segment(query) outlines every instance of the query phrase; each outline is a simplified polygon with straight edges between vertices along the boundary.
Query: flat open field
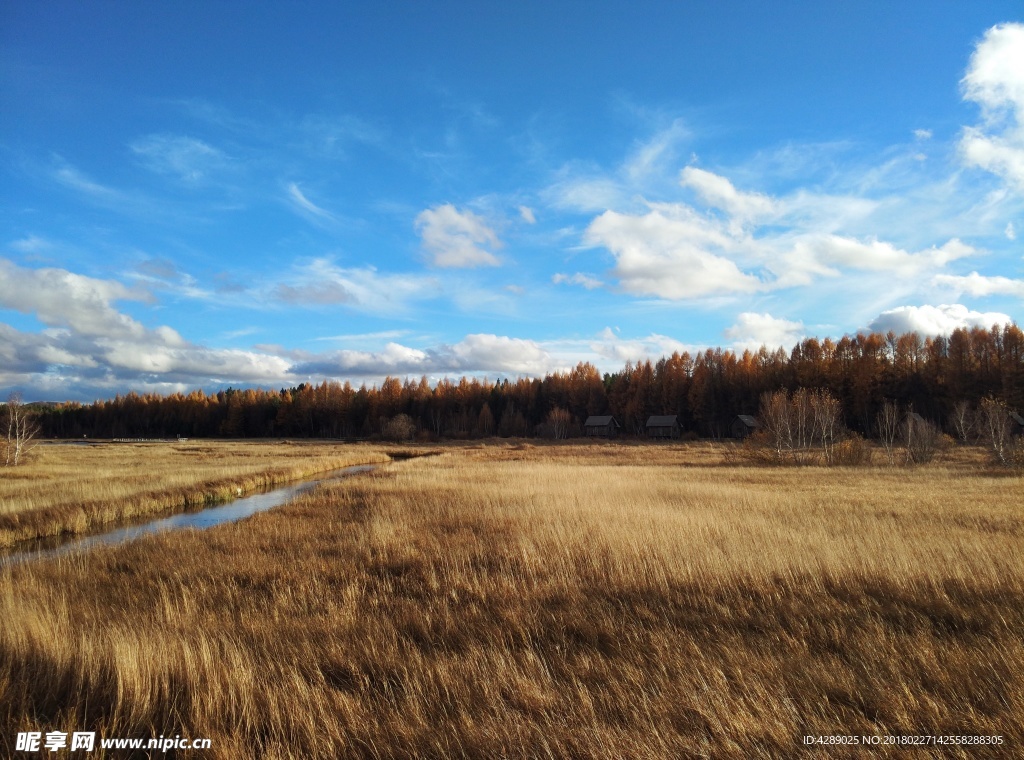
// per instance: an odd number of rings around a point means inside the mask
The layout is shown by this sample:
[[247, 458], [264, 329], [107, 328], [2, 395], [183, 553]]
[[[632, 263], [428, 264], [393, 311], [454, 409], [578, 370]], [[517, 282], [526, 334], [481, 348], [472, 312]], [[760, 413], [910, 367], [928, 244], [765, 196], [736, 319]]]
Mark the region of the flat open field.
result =
[[[202, 533], [166, 534], [121, 547], [0, 570], [0, 734], [10, 743], [16, 731], [91, 730], [104, 737], [169, 735], [211, 738], [212, 746], [195, 757], [606, 757], [610, 758], [907, 757], [1018, 757], [1024, 754], [1024, 517], [1020, 478], [988, 474], [965, 453], [949, 463], [913, 468], [762, 468], [733, 464], [714, 445], [498, 445], [450, 448], [440, 456], [402, 462], [316, 490], [285, 507]], [[803, 736], [1001, 736], [1001, 746], [933, 746], [924, 753], [899, 747], [805, 747]]]
[[104, 524], [171, 509], [213, 503], [269, 485], [351, 465], [390, 461], [382, 448], [301, 442], [199, 442], [171, 443], [44, 444], [36, 448], [26, 464], [15, 468], [0, 468], [0, 548], [18, 541], [63, 533], [80, 533]]

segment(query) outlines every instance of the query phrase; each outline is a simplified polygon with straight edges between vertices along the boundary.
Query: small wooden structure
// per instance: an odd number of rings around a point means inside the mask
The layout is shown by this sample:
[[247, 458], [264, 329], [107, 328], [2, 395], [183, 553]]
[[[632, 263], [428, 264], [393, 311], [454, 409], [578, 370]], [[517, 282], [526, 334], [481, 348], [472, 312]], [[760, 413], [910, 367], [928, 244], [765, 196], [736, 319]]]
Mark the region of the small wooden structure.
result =
[[1016, 436], [1024, 436], [1024, 417], [1014, 411], [1010, 411], [1009, 414], [1011, 421], [1012, 434]]
[[743, 439], [759, 429], [760, 425], [756, 418], [750, 415], [738, 415], [730, 426], [731, 437], [738, 439]]
[[649, 438], [678, 438], [681, 432], [681, 428], [679, 424], [678, 419], [675, 415], [653, 415], [648, 418], [646, 425], [646, 433]]
[[591, 437], [597, 437], [610, 438], [616, 436], [620, 426], [611, 415], [598, 416], [592, 415], [585, 420], [584, 428], [586, 436]]

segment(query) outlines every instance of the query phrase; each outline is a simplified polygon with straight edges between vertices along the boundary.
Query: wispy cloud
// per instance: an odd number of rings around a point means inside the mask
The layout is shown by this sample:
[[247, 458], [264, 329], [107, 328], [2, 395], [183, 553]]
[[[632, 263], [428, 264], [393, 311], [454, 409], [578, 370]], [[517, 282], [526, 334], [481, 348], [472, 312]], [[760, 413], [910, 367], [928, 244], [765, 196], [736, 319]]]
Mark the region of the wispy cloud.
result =
[[312, 202], [303, 192], [296, 182], [287, 183], [286, 189], [288, 197], [295, 208], [309, 216], [322, 220], [334, 222], [336, 218], [332, 213]]
[[306, 307], [346, 306], [370, 313], [391, 314], [395, 315], [404, 314], [412, 301], [434, 298], [441, 294], [440, 284], [436, 278], [415, 274], [396, 274], [382, 273], [372, 267], [352, 268], [339, 267], [328, 258], [319, 258], [296, 267], [286, 280], [275, 285], [270, 292], [271, 298], [291, 306]]
[[131, 148], [146, 168], [161, 174], [173, 176], [183, 182], [190, 184], [198, 184], [208, 179], [209, 175], [223, 168], [227, 159], [221, 151], [198, 139], [181, 135], [153, 134], [139, 139], [131, 144]]
[[60, 184], [105, 204], [114, 204], [121, 205], [128, 201], [129, 195], [95, 181], [73, 166], [58, 158], [56, 167], [53, 171], [53, 178]]
[[552, 281], [555, 284], [569, 284], [578, 285], [588, 290], [593, 290], [601, 287], [605, 284], [598, 278], [589, 274], [578, 272], [571, 275], [560, 273], [553, 274]]

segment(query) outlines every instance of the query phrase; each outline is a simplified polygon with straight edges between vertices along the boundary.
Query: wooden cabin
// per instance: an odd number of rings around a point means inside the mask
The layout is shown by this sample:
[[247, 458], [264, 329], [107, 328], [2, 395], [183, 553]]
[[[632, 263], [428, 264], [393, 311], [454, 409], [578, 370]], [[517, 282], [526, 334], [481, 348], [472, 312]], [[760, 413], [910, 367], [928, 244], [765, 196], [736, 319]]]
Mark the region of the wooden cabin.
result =
[[679, 424], [678, 419], [675, 415], [651, 415], [647, 421], [646, 426], [646, 433], [649, 438], [678, 438], [681, 433], [681, 428]]
[[590, 415], [586, 420], [584, 424], [585, 435], [589, 437], [596, 437], [611, 438], [617, 435], [620, 426], [611, 415], [599, 416]]
[[731, 436], [736, 439], [743, 439], [759, 429], [760, 425], [756, 418], [750, 415], [738, 415], [734, 420], [730, 428]]

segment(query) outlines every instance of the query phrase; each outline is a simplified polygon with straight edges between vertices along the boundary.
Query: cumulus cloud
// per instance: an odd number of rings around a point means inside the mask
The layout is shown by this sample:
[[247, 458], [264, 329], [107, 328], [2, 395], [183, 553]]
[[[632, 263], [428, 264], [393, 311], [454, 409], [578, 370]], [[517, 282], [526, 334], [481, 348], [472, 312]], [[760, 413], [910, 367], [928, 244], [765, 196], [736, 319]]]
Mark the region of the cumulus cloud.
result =
[[884, 333], [890, 330], [897, 334], [916, 332], [925, 336], [950, 335], [955, 329], [980, 327], [986, 329], [996, 324], [1002, 325], [1013, 321], [1008, 315], [994, 312], [984, 313], [973, 311], [960, 304], [940, 305], [904, 306], [882, 312], [879, 316], [870, 323], [869, 328], [874, 331]]
[[936, 285], [954, 290], [958, 295], [965, 293], [977, 297], [982, 297], [996, 295], [1009, 295], [1024, 298], [1024, 280], [1016, 280], [1001, 276], [984, 276], [975, 271], [965, 276], [939, 275], [932, 280]]
[[740, 270], [734, 262], [719, 252], [732, 246], [734, 241], [712, 222], [685, 206], [664, 204], [641, 216], [608, 211], [591, 222], [584, 235], [585, 242], [607, 248], [617, 260], [613, 273], [625, 291], [634, 294], [677, 300], [710, 296], [752, 292], [761, 288], [762, 284], [757, 278]]
[[147, 294], [128, 288], [118, 281], [96, 279], [55, 268], [32, 269], [19, 266], [6, 259], [0, 259], [0, 306], [35, 316], [46, 325], [73, 328], [78, 334], [122, 338], [142, 338], [146, 332], [143, 325], [112, 307], [112, 302], [119, 300], [147, 300]]
[[455, 358], [459, 369], [470, 371], [495, 371], [535, 375], [542, 374], [551, 369], [551, 360], [546, 351], [533, 341], [490, 334], [467, 335], [465, 339], [452, 347], [451, 352]]
[[37, 333], [21, 331], [0, 322], [0, 383], [11, 386], [44, 387], [46, 378], [64, 377], [64, 389], [83, 388], [165, 387], [167, 383], [197, 385], [215, 382], [254, 383], [275, 383], [291, 379], [288, 362], [277, 356], [249, 351], [214, 349], [189, 343], [168, 325], [148, 328], [113, 307], [115, 301], [145, 297], [118, 282], [87, 277], [60, 269], [27, 269], [0, 258], [0, 306], [33, 315], [48, 327]]
[[[763, 194], [739, 191], [726, 177], [689, 166], [682, 171], [681, 184], [692, 189], [710, 207], [723, 211], [723, 216], [704, 213], [685, 203], [645, 203], [648, 212], [639, 214], [608, 210], [593, 220], [584, 233], [585, 244], [607, 248], [617, 262], [611, 273], [625, 292], [673, 300], [684, 300], [806, 286], [823, 277], [835, 278], [850, 270], [911, 278], [938, 271], [953, 261], [979, 253], [976, 249], [954, 237], [942, 245], [915, 251], [872, 237], [861, 239], [828, 231], [843, 228], [852, 219], [861, 219], [877, 208], [878, 203], [849, 197], [814, 196], [802, 191], [780, 201]], [[559, 274], [555, 282], [574, 282], [569, 275]]]
[[481, 266], [500, 266], [500, 261], [490, 249], [499, 249], [502, 244], [494, 230], [488, 226], [483, 218], [470, 211], [460, 211], [450, 204], [446, 204], [422, 211], [415, 219], [415, 228], [421, 236], [423, 248], [431, 255], [432, 262], [435, 266], [449, 268], [458, 267], [469, 268]]
[[965, 128], [960, 141], [960, 151], [966, 163], [1001, 176], [1012, 186], [1024, 192], [1024, 23], [1006, 23], [989, 28], [973, 53], [967, 72], [961, 82], [964, 98], [981, 105], [983, 124]]
[[578, 272], [571, 275], [560, 273], [553, 275], [552, 280], [553, 284], [572, 284], [581, 286], [588, 290], [592, 290], [602, 287], [604, 283], [598, 278], [585, 273]]
[[738, 315], [736, 323], [724, 331], [725, 337], [730, 340], [735, 348], [757, 350], [763, 345], [769, 348], [790, 348], [805, 336], [805, 328], [802, 322], [773, 317], [767, 313], [762, 314], [745, 312]]

